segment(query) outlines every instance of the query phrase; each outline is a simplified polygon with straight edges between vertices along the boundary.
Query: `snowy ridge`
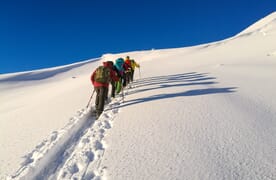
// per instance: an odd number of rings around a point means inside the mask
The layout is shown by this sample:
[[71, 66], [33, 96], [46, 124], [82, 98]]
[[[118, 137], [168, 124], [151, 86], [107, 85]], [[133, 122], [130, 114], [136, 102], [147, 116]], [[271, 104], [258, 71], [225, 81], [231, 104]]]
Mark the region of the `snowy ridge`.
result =
[[[275, 30], [276, 16], [276, 12], [274, 12], [260, 20], [255, 23], [247, 28], [243, 31], [236, 35], [237, 36], [243, 36], [259, 32], [259, 33], [263, 33], [261, 34], [266, 35], [267, 33], [267, 31]], [[273, 26], [274, 23], [274, 28]]]
[[78, 67], [83, 66], [92, 62], [98, 61], [101, 59], [99, 58], [93, 58], [95, 59], [90, 59], [85, 61], [69, 64], [67, 65], [59, 66], [51, 68], [40, 69], [38, 70], [28, 71], [13, 73], [4, 74], [0, 74], [0, 82], [19, 81], [24, 81], [41, 80], [49, 78], [57, 75], [71, 70]]

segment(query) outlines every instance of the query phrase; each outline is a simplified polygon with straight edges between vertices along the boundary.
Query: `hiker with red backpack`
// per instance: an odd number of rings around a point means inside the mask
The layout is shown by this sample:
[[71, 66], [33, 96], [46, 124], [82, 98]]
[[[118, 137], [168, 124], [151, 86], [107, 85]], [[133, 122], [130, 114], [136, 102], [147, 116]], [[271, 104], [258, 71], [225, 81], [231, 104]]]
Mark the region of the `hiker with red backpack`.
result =
[[130, 57], [128, 56], [126, 56], [125, 63], [126, 63], [131, 67], [130, 70], [130, 74], [129, 78], [130, 82], [132, 82], [134, 78], [134, 72], [136, 67], [139, 68], [140, 68], [140, 65], [137, 63], [136, 62], [134, 59], [130, 59]]
[[125, 69], [126, 73], [126, 85], [130, 83], [131, 77], [132, 67], [131, 66], [131, 62], [129, 58], [129, 56], [127, 56], [124, 62], [125, 62], [125, 67], [126, 71]]
[[92, 74], [91, 77], [91, 81], [94, 87], [94, 89], [96, 92], [96, 99], [95, 103], [96, 111], [96, 118], [97, 120], [103, 111], [105, 102], [105, 101], [107, 97], [109, 84], [112, 81], [118, 81], [118, 78], [112, 68], [111, 64], [106, 62], [103, 62], [103, 65], [98, 67]]
[[131, 69], [131, 65], [126, 63], [125, 60], [123, 64], [124, 74], [124, 78], [123, 87], [125, 87], [130, 83]]

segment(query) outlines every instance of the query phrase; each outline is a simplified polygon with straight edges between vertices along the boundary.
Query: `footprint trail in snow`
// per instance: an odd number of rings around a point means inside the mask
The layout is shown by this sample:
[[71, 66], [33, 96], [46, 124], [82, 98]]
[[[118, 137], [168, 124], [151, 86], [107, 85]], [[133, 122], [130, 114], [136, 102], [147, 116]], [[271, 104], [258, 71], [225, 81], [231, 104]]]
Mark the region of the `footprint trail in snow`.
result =
[[82, 179], [86, 180], [95, 179], [101, 179], [104, 175], [105, 171], [105, 167], [101, 167], [101, 161], [105, 151], [106, 146], [104, 141], [105, 133], [108, 129], [112, 128], [113, 121], [118, 111], [117, 107], [120, 103], [120, 98], [117, 98], [115, 101], [110, 103], [100, 117], [88, 130], [82, 137], [78, 144], [71, 155], [64, 164], [55, 175], [54, 179], [62, 180], [69, 179]]
[[24, 159], [19, 169], [12, 175], [7, 177], [6, 180], [29, 179], [45, 179], [60, 180], [75, 179], [73, 180], [82, 179], [87, 180], [96, 179], [98, 180], [103, 179], [106, 167], [101, 167], [101, 161], [104, 155], [106, 146], [104, 140], [106, 131], [112, 128], [114, 118], [119, 111], [118, 107], [124, 101], [120, 95], [107, 105], [106, 106], [104, 111], [98, 120], [95, 120], [92, 114], [92, 108], [79, 110], [76, 116], [72, 117], [67, 125], [58, 131], [52, 132], [50, 136], [35, 147], [33, 151], [24, 156]]

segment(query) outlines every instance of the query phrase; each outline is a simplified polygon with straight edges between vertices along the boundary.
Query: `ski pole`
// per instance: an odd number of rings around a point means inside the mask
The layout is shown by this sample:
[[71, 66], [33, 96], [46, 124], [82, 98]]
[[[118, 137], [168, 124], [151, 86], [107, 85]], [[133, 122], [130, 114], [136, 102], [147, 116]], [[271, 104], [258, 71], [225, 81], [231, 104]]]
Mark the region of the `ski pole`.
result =
[[124, 101], [124, 84], [123, 86], [125, 79], [123, 78], [121, 82], [121, 87], [122, 97], [123, 103]]
[[140, 68], [139, 66], [139, 77], [141, 80], [141, 75]]
[[124, 103], [124, 87], [122, 87], [122, 99]]
[[95, 89], [94, 89], [90, 98], [86, 107], [87, 109], [89, 105], [95, 92]]

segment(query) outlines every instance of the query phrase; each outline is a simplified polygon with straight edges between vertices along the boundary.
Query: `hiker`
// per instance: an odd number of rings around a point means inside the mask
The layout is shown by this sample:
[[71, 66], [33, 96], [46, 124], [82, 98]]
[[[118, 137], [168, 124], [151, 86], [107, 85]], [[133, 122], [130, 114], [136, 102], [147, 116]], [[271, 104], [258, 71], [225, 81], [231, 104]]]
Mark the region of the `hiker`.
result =
[[123, 87], [125, 87], [129, 84], [130, 80], [131, 72], [131, 65], [127, 63], [124, 61], [123, 66], [124, 72], [124, 76]]
[[[115, 89], [115, 84], [117, 80], [118, 82], [119, 78], [118, 74], [116, 70], [114, 70], [114, 63], [111, 61], [105, 61], [107, 62], [102, 62], [107, 65], [107, 66], [115, 77], [115, 78], [112, 79], [111, 77], [110, 81], [111, 87], [112, 87], [111, 93], [111, 97], [115, 98], [114, 97], [115, 97], [115, 93], [112, 92], [112, 91], [116, 91], [112, 89]], [[108, 102], [108, 92], [109, 86], [105, 94], [105, 102]], [[114, 94], [114, 96], [112, 95]]]
[[136, 62], [134, 59], [130, 59], [129, 56], [126, 56], [126, 60], [124, 61], [131, 67], [130, 71], [131, 69], [130, 76], [130, 82], [133, 82], [134, 76], [134, 72], [136, 67], [139, 68], [140, 68], [140, 65], [137, 63]]
[[126, 56], [125, 62], [126, 70], [126, 82], [127, 84], [126, 85], [130, 83], [131, 79], [132, 68], [131, 63], [129, 56]]
[[140, 64], [136, 63], [137, 62], [133, 59], [129, 60], [131, 61], [132, 72], [131, 73], [130, 81], [133, 82], [134, 78], [134, 74], [136, 66], [138, 68], [139, 68], [140, 71]]
[[92, 74], [91, 76], [91, 80], [93, 85], [96, 92], [96, 99], [95, 103], [96, 111], [96, 118], [97, 120], [103, 111], [105, 101], [107, 97], [109, 84], [112, 81], [118, 81], [118, 77], [116, 76], [114, 71], [112, 70], [112, 66], [110, 66], [110, 64], [106, 62], [103, 62], [103, 65], [98, 67]]
[[[117, 83], [122, 77], [122, 76], [119, 71], [114, 64], [113, 61], [107, 61], [108, 64], [109, 62], [109, 66], [113, 68], [112, 69], [115, 73], [118, 78], [118, 79]], [[112, 80], [111, 81], [111, 88], [112, 86], [111, 91], [111, 98], [115, 98], [116, 83], [116, 81]]]
[[119, 81], [117, 81], [115, 87], [116, 85], [116, 93], [119, 94], [122, 89], [122, 84], [124, 80], [125, 82], [125, 77], [123, 65], [124, 64], [124, 60], [123, 58], [119, 58], [115, 60], [115, 62], [114, 66], [119, 73], [118, 73], [120, 77]]

